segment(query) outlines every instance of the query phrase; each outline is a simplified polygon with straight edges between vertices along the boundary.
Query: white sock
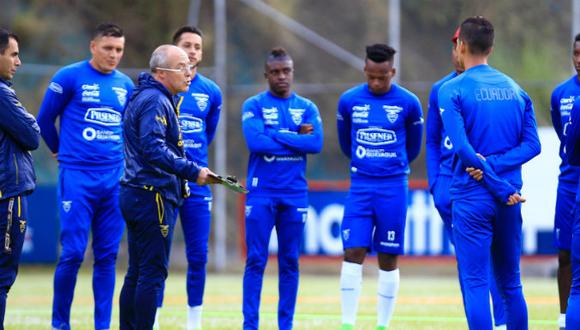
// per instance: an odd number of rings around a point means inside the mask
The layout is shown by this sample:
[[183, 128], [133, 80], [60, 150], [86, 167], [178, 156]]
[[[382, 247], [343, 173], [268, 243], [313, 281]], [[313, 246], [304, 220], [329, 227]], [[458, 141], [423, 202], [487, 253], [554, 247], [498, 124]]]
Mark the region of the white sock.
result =
[[558, 324], [559, 328], [565, 328], [566, 324], [566, 314], [564, 313], [565, 314], [560, 314], [558, 320]]
[[342, 323], [354, 325], [356, 320], [359, 299], [362, 283], [362, 265], [348, 262], [343, 262], [342, 265], [340, 281], [342, 316]]
[[378, 285], [377, 319], [377, 326], [381, 326], [388, 327], [393, 314], [398, 292], [400, 279], [399, 268], [392, 271], [387, 271], [379, 270]]
[[505, 324], [497, 326], [496, 325], [495, 330], [507, 330], [507, 325]]
[[187, 330], [196, 330], [201, 329], [202, 311], [202, 305], [198, 305], [200, 306], [188, 306], [187, 321]]
[[153, 327], [154, 330], [158, 330], [160, 329], [159, 320], [159, 316], [161, 312], [161, 307], [158, 307], [156, 311], [154, 324]]

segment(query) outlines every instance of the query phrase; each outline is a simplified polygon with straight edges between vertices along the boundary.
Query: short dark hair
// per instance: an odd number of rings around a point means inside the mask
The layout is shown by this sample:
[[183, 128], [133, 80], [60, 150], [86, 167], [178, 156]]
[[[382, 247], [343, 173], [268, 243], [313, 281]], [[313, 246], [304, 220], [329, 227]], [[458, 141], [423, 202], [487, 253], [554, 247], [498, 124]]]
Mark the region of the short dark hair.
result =
[[14, 39], [17, 43], [19, 43], [19, 39], [17, 35], [8, 30], [1, 28], [0, 29], [0, 54], [4, 54], [4, 53], [8, 47], [10, 38]]
[[197, 27], [193, 26], [183, 26], [177, 30], [173, 35], [172, 40], [173, 44], [176, 45], [179, 41], [181, 37], [184, 33], [191, 33], [196, 34], [202, 38], [203, 38], [203, 34], [201, 30]]
[[385, 44], [375, 44], [366, 46], [366, 58], [376, 63], [390, 62], [393, 61], [394, 56], [396, 52], [395, 49]]
[[576, 42], [579, 42], [580, 40], [580, 33], [576, 35], [574, 40], [574, 44]]
[[93, 34], [93, 39], [95, 39], [101, 37], [114, 37], [119, 38], [124, 36], [124, 32], [123, 31], [119, 26], [113, 23], [100, 23], [102, 24], [97, 25]]
[[273, 61], [293, 60], [289, 54], [284, 48], [280, 47], [273, 47], [269, 52], [266, 61], [266, 63]]
[[489, 54], [494, 43], [494, 28], [490, 21], [482, 16], [474, 16], [468, 18], [462, 22], [460, 29], [459, 40], [460, 40], [468, 45], [470, 53], [476, 55], [487, 55]]

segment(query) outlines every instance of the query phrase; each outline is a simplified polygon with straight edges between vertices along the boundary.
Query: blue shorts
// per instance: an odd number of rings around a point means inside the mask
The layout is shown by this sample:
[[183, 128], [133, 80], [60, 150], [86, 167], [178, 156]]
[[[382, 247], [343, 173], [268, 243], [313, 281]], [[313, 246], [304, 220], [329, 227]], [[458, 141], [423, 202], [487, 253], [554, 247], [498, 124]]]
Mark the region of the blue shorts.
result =
[[571, 250], [572, 226], [574, 219], [574, 211], [577, 187], [577, 185], [559, 182], [558, 186], [554, 224], [554, 245], [560, 250]]
[[372, 249], [380, 253], [397, 254], [403, 254], [406, 219], [408, 186], [406, 179], [398, 182], [389, 182], [388, 185], [378, 184], [371, 186], [362, 186], [352, 185], [346, 199], [344, 215], [341, 227], [342, 240], [344, 249], [355, 248], [363, 248]]

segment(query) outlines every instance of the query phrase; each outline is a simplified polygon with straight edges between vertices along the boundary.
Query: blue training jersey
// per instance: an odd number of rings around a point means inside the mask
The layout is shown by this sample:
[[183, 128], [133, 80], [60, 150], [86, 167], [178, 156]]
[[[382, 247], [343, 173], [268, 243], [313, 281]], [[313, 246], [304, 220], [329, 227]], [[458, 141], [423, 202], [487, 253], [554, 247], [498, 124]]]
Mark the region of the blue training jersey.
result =
[[426, 157], [427, 169], [429, 188], [431, 189], [439, 175], [452, 176], [452, 164], [453, 154], [451, 141], [445, 131], [439, 111], [438, 93], [441, 86], [447, 81], [457, 76], [457, 72], [454, 71], [433, 84], [429, 97], [428, 112], [426, 126]]
[[[59, 70], [52, 79], [45, 94], [39, 113], [38, 120], [42, 135], [49, 149], [54, 153], [58, 153], [59, 165], [64, 168], [85, 169], [108, 169], [122, 166], [123, 158], [122, 127], [121, 123], [126, 103], [132, 92], [134, 85], [130, 78], [124, 74], [116, 70], [108, 74], [101, 73], [92, 67], [88, 61], [83, 61], [65, 67]], [[55, 126], [56, 117], [60, 117], [60, 133]]]
[[572, 184], [578, 184], [580, 171], [580, 168], [574, 166], [570, 166], [567, 159], [565, 146], [566, 142], [567, 129], [566, 129], [575, 98], [580, 95], [580, 82], [576, 74], [569, 79], [563, 82], [556, 87], [552, 93], [551, 98], [551, 117], [554, 128], [560, 140], [560, 157], [561, 159], [559, 181], [562, 182]]
[[[580, 168], [580, 95], [574, 99], [573, 108], [571, 109], [569, 122], [567, 123], [565, 144], [566, 152], [566, 158], [570, 165], [576, 168]], [[580, 185], [578, 187], [575, 200], [577, 204], [580, 203]]]
[[[532, 101], [522, 88], [507, 76], [487, 65], [478, 65], [443, 84], [439, 91], [439, 104], [444, 126], [451, 140], [455, 154], [454, 165], [454, 177], [450, 191], [453, 199], [481, 194], [488, 194], [503, 188], [498, 184], [488, 181], [496, 174], [499, 178], [498, 183], [505, 182], [519, 190], [522, 186], [521, 166], [540, 153], [540, 146]], [[466, 166], [484, 169], [484, 183], [473, 180], [465, 170]], [[510, 194], [516, 192], [505, 189], [502, 193], [494, 195], [504, 202]], [[485, 157], [485, 161], [478, 157], [476, 152]]]
[[[321, 151], [323, 143], [323, 130], [322, 123], [317, 106], [313, 102], [294, 93], [287, 98], [279, 98], [266, 91], [247, 99], [244, 103], [242, 109], [242, 127], [247, 146], [250, 152], [248, 167], [247, 184], [251, 194], [256, 196], [275, 197], [303, 196], [307, 193], [306, 168], [306, 154], [311, 153], [317, 153]], [[301, 124], [312, 124], [314, 128], [312, 134], [299, 134]]]
[[423, 125], [422, 109], [418, 98], [411, 92], [396, 84], [392, 84], [390, 90], [382, 95], [375, 95], [369, 91], [368, 84], [364, 83], [343, 93], [339, 100], [337, 118], [338, 139], [342, 152], [351, 159], [350, 166], [352, 182], [373, 184], [375, 178], [406, 178], [410, 172], [409, 163], [417, 157], [420, 151]]
[[[177, 108], [179, 112], [179, 119], [182, 135], [183, 133], [183, 145], [188, 159], [196, 162], [200, 167], [208, 167], [208, 147], [211, 143], [214, 137], [218, 123], [222, 104], [222, 96], [219, 87], [212, 81], [199, 73], [196, 73], [187, 92], [178, 94]], [[200, 186], [193, 182], [189, 182], [190, 191], [191, 195], [208, 197], [212, 194], [208, 185]]]

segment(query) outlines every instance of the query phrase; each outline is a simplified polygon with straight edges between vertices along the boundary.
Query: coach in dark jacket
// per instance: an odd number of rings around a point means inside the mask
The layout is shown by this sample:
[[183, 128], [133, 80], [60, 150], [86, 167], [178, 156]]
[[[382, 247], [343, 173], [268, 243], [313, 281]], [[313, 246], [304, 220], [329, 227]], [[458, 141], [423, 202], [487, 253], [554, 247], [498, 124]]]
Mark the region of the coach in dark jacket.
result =
[[139, 85], [133, 94], [126, 108], [123, 127], [125, 162], [125, 171], [121, 180], [120, 201], [121, 210], [128, 227], [129, 266], [120, 297], [120, 329], [152, 329], [154, 322], [157, 304], [157, 297], [168, 273], [169, 252], [176, 218], [176, 208], [187, 194], [185, 180], [195, 181], [200, 185], [217, 182], [208, 175], [213, 174], [209, 169], [200, 167], [195, 163], [185, 158], [177, 111], [172, 97], [178, 93], [187, 91], [191, 78], [191, 67], [186, 53], [179, 48], [171, 45], [162, 45], [153, 52], [150, 62], [151, 75], [143, 72], [139, 78]]
[[21, 64], [19, 57], [18, 38], [15, 34], [0, 28], [0, 239], [1, 243], [0, 262], [0, 329], [5, 329], [3, 328], [7, 294], [15, 280], [25, 235], [27, 214], [27, 201], [26, 196], [32, 192], [35, 187], [35, 175], [32, 158], [30, 151], [39, 147], [40, 130], [34, 117], [25, 110], [11, 87], [10, 81]]

